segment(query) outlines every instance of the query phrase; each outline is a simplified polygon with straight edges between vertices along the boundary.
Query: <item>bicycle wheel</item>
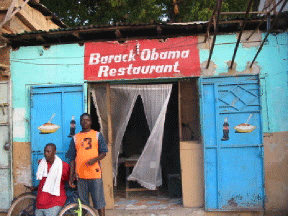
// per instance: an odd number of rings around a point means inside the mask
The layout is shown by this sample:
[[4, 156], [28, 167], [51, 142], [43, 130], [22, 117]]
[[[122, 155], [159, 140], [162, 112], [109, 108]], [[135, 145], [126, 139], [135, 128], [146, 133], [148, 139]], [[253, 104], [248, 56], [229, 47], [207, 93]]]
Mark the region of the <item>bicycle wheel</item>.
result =
[[[77, 210], [78, 211], [79, 209], [79, 204], [77, 203], [73, 203], [64, 207], [60, 212], [58, 216], [78, 216]], [[89, 216], [97, 216], [95, 212], [94, 213], [94, 209], [86, 205], [82, 204], [82, 215]]]
[[36, 195], [35, 195], [31, 193], [24, 193], [18, 197], [13, 201], [11, 206], [8, 212], [7, 216], [33, 216], [35, 215], [36, 205]]

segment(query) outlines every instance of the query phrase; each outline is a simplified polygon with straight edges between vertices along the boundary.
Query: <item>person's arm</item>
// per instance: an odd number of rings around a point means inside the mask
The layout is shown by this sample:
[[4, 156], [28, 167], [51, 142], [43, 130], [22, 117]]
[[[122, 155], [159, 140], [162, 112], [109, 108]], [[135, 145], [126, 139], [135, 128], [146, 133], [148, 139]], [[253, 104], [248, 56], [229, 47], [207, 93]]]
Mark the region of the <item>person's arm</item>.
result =
[[99, 131], [98, 140], [98, 156], [89, 160], [90, 161], [87, 161], [85, 165], [87, 166], [91, 166], [95, 164], [96, 162], [100, 161], [105, 157], [107, 152], [108, 152], [108, 148], [106, 144], [105, 140], [101, 133]]
[[62, 162], [63, 164], [62, 174], [61, 181], [69, 181], [70, 175], [70, 167], [68, 163], [64, 162]]
[[75, 162], [76, 152], [74, 138], [72, 138], [70, 143], [69, 148], [66, 154], [66, 158], [70, 160], [70, 164], [69, 162], [70, 167], [69, 184], [70, 187], [74, 188], [77, 186], [74, 183], [76, 177], [75, 172]]
[[97, 162], [101, 160], [106, 156], [106, 152], [104, 152], [100, 153], [97, 157], [91, 159], [84, 164], [87, 166], [91, 166], [95, 164]]
[[73, 188], [77, 187], [76, 186], [74, 183], [75, 180], [77, 180], [77, 178], [75, 174], [75, 160], [72, 160], [69, 165], [70, 165], [70, 171], [69, 182], [69, 186]]
[[37, 187], [25, 185], [23, 186], [32, 191], [37, 191], [38, 189], [38, 185]]

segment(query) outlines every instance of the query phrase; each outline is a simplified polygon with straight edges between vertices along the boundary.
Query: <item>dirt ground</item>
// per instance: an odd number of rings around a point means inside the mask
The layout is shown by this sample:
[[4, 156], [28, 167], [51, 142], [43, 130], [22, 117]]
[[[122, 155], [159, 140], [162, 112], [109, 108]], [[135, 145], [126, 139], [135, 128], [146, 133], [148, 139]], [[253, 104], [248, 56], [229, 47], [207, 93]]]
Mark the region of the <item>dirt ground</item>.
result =
[[115, 196], [115, 208], [112, 210], [106, 210], [106, 216], [124, 216], [128, 215], [147, 216], [189, 216], [187, 215], [196, 216], [261, 216], [264, 214], [261, 212], [205, 212], [203, 208], [184, 208], [182, 204], [182, 199], [175, 197], [171, 197], [167, 191], [159, 191], [131, 192], [127, 199], [124, 191], [119, 191], [114, 194]]
[[[106, 216], [130, 216], [134, 215], [139, 216], [189, 216], [249, 216], [264, 216], [263, 212], [205, 212], [203, 208], [184, 208], [182, 204], [182, 199], [175, 197], [171, 197], [167, 191], [152, 191], [134, 192], [130, 192], [128, 198], [126, 198], [125, 191], [121, 190], [115, 192], [114, 197], [115, 205], [114, 209], [106, 210]], [[6, 216], [6, 213], [0, 213], [0, 216]]]

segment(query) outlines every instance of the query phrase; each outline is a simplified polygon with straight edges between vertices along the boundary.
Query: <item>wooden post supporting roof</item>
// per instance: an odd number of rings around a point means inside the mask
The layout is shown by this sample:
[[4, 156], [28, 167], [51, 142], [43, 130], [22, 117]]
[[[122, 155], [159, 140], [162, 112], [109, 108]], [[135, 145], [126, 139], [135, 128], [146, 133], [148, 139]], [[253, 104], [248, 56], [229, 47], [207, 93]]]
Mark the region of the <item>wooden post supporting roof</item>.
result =
[[279, 12], [275, 18], [274, 18], [272, 26], [269, 30], [262, 42], [255, 56], [250, 65], [250, 69], [258, 56], [263, 47], [263, 46], [272, 30], [273, 30], [279, 18], [279, 16], [286, 5], [286, 4], [288, 0], [284, 0], [286, 1], [282, 4], [281, 10], [280, 8]]
[[230, 67], [231, 70], [233, 67], [234, 62], [236, 55], [239, 45], [242, 35], [243, 31], [244, 31], [245, 27], [248, 17], [252, 4], [252, 1], [254, 0], [250, 0], [249, 2], [245, 16], [245, 18], [242, 24], [240, 33], [239, 34], [238, 38], [234, 51]]
[[111, 99], [110, 88], [110, 84], [106, 84], [106, 98], [108, 123], [108, 152], [105, 158], [104, 159], [105, 165], [103, 162], [103, 167], [105, 167], [103, 170], [103, 179], [104, 187], [106, 198], [107, 209], [113, 209], [114, 207], [113, 183], [113, 178], [112, 159], [113, 137], [113, 133], [111, 113]]
[[217, 15], [216, 26], [215, 26], [213, 39], [212, 46], [210, 49], [210, 51], [208, 61], [206, 67], [208, 70], [210, 62], [212, 55], [216, 39], [217, 33], [217, 28], [219, 21], [220, 13], [222, 4], [222, 0], [218, 0], [217, 3], [217, 11], [218, 11]]
[[[246, 38], [247, 42], [249, 40], [256, 31], [258, 28], [259, 30], [259, 28], [264, 22], [265, 18], [267, 18], [267, 14], [268, 15], [275, 9], [276, 9], [277, 6], [285, 0], [280, 0], [272, 9], [271, 8], [269, 12], [266, 12], [266, 16], [263, 16], [261, 22], [259, 22], [258, 26], [257, 26], [249, 36], [249, 37]], [[268, 8], [263, 9], [265, 10]]]
[[218, 5], [216, 4], [212, 14], [209, 20], [207, 30], [205, 36], [204, 42], [205, 44], [209, 36], [210, 27], [213, 19], [214, 14], [215, 14], [218, 7]]

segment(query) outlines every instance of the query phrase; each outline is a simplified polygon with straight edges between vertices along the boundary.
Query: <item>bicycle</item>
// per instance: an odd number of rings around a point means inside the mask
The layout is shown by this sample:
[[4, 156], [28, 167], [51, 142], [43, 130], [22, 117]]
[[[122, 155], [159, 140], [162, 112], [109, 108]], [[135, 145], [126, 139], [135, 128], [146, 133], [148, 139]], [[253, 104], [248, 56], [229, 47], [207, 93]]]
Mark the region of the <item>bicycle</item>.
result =
[[[34, 193], [30, 192], [25, 192], [13, 200], [12, 203], [11, 207], [9, 209], [7, 216], [35, 216], [36, 204], [36, 196]], [[97, 216], [93, 209], [89, 206], [82, 204], [80, 199], [78, 196], [77, 199], [75, 197], [74, 200], [75, 202], [64, 206], [62, 210], [59, 212], [58, 216], [80, 216], [84, 215], [87, 216]]]
[[64, 207], [60, 212], [58, 216], [83, 216], [81, 215], [90, 216], [97, 216], [93, 209], [89, 206], [81, 203], [81, 201], [79, 197], [78, 199], [78, 203], [72, 203], [65, 206]]
[[9, 209], [7, 216], [34, 216], [35, 214], [34, 215], [36, 208], [36, 195], [30, 192], [27, 192], [22, 194], [13, 200], [12, 203], [11, 207]]

